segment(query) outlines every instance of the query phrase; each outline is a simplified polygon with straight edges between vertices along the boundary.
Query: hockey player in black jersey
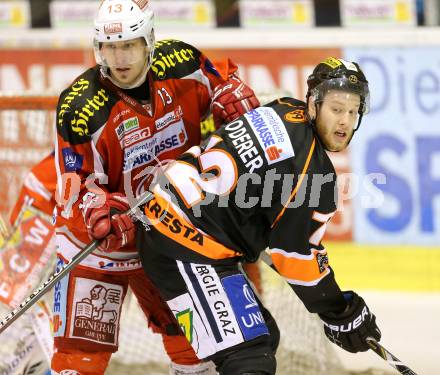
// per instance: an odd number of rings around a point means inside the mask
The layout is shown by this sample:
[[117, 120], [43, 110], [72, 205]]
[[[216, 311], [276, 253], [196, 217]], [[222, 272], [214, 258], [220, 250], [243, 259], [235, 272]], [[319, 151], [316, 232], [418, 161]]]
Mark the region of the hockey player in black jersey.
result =
[[253, 374], [270, 375], [276, 372], [275, 352], [280, 335], [273, 319], [255, 295], [238, 266], [240, 261], [255, 261], [267, 247], [276, 270], [283, 276], [310, 312], [319, 314], [324, 324], [325, 333], [330, 340], [350, 352], [365, 351], [369, 348], [364, 339], [369, 336], [379, 340], [381, 335], [372, 314], [361, 297], [352, 291], [342, 292], [336, 283], [326, 250], [321, 242], [328, 222], [335, 213], [337, 206], [336, 173], [326, 151], [340, 151], [346, 148], [368, 110], [369, 102], [368, 83], [358, 64], [330, 57], [316, 66], [308, 81], [307, 103], [291, 98], [283, 98], [251, 111], [221, 128], [202, 145], [192, 147], [176, 161], [168, 165], [153, 189], [153, 196], [144, 209], [144, 227], [139, 226], [138, 237], [144, 270], [160, 290], [199, 358], [213, 360], [220, 374], [231, 375]]

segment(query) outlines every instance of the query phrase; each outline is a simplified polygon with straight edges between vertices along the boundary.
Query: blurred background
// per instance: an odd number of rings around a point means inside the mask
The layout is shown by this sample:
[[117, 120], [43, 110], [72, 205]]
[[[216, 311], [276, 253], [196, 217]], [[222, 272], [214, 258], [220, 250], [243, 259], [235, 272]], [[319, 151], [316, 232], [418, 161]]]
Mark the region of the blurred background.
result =
[[[437, 322], [440, 313], [440, 0], [150, 0], [156, 15], [156, 37], [180, 39], [201, 49], [214, 61], [229, 57], [239, 65], [241, 77], [263, 98], [275, 97], [281, 93], [304, 99], [306, 78], [316, 64], [329, 55], [359, 62], [370, 82], [371, 94], [371, 109], [347, 152], [330, 155], [342, 177], [339, 210], [328, 230], [327, 238], [331, 263], [343, 288], [359, 290], [376, 313], [387, 346], [420, 374], [433, 375], [440, 373], [436, 360], [440, 354], [440, 326]], [[70, 0], [0, 0], [0, 94], [0, 212], [7, 216], [24, 173], [51, 150], [53, 138], [53, 109], [59, 92], [85, 69], [94, 64], [92, 49], [93, 19], [100, 1]], [[357, 369], [387, 366], [371, 353], [352, 355], [338, 352], [347, 367]], [[9, 95], [18, 95], [18, 110], [5, 104]], [[36, 100], [19, 98], [31, 94]]]

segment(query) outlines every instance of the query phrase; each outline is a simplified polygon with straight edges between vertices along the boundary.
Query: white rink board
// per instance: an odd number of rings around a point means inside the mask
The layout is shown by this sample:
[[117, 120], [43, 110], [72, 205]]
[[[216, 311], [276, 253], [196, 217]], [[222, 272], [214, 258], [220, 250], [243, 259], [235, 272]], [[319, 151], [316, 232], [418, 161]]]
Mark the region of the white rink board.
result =
[[[305, 29], [273, 30], [269, 32], [265, 30], [250, 30], [231, 28], [207, 30], [202, 33], [195, 31], [173, 31], [157, 30], [155, 39], [173, 38], [183, 40], [200, 48], [230, 48], [234, 49], [253, 48], [314, 48], [319, 47], [332, 48], [354, 47], [411, 46], [440, 46], [440, 27], [406, 28], [378, 28], [366, 30], [360, 28], [354, 29], [323, 28]], [[52, 47], [57, 48], [92, 48], [93, 30], [88, 31], [66, 28], [61, 31], [57, 30], [35, 29], [31, 30], [14, 30], [14, 33], [0, 33], [0, 48]]]

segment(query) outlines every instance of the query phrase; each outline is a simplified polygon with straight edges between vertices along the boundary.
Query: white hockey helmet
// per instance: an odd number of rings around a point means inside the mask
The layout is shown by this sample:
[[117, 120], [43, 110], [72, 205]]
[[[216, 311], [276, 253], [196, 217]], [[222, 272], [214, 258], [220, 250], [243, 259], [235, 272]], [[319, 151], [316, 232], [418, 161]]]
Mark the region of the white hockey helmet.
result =
[[[154, 33], [154, 15], [148, 4], [150, 0], [103, 0], [94, 21], [95, 30], [94, 45], [95, 61], [102, 67], [102, 71], [104, 75], [111, 79], [108, 74], [109, 63], [103, 56], [101, 49], [103, 43], [111, 43], [132, 40], [142, 37], [146, 42], [146, 55], [141, 57], [145, 59], [144, 75], [142, 74], [144, 81], [153, 57], [155, 40]], [[136, 82], [135, 84], [125, 88], [135, 87], [143, 82]], [[139, 60], [139, 54], [135, 57]], [[131, 61], [132, 64], [137, 61]]]

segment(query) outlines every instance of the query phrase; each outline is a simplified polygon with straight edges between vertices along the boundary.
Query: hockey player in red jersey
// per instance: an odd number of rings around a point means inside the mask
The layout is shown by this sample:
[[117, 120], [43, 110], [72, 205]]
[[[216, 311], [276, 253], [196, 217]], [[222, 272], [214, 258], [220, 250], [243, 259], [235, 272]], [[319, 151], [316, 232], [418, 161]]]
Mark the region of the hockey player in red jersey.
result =
[[[55, 263], [55, 256], [54, 229], [52, 223], [52, 214], [55, 203], [54, 193], [56, 186], [56, 177], [53, 153], [46, 157], [31, 169], [25, 176], [18, 198], [9, 217], [9, 230], [4, 242], [0, 241], [0, 311], [1, 315], [18, 306], [47, 276], [52, 270]], [[46, 300], [41, 300], [31, 310], [26, 313], [7, 331], [2, 334], [3, 349], [0, 358], [0, 368], [10, 368], [13, 363], [12, 373], [25, 373], [27, 368], [34, 368], [37, 373], [47, 373], [49, 366], [48, 360], [51, 355], [52, 340], [50, 329], [50, 303]], [[31, 350], [22, 353], [23, 345]]]
[[307, 103], [291, 98], [283, 98], [251, 111], [219, 129], [200, 146], [194, 146], [166, 168], [152, 189], [153, 195], [145, 206], [144, 229], [138, 231], [143, 267], [179, 321], [193, 323], [184, 327], [185, 335], [199, 358], [213, 360], [220, 374], [229, 375], [255, 374], [270, 375], [276, 372], [275, 350], [278, 337], [276, 326], [267, 314], [238, 267], [239, 260], [255, 261], [263, 250], [268, 248], [275, 268], [286, 280], [310, 312], [319, 314], [324, 324], [324, 331], [330, 340], [350, 352], [365, 351], [369, 348], [365, 340], [369, 335], [379, 341], [381, 335], [373, 316], [362, 298], [352, 291], [342, 292], [337, 284], [322, 240], [328, 222], [336, 211], [336, 173], [326, 151], [341, 151], [347, 147], [369, 106], [368, 83], [358, 64], [329, 57], [317, 66], [308, 79]]
[[56, 174], [54, 159], [54, 153], [51, 153], [35, 165], [25, 177], [22, 188], [15, 204], [13, 208], [9, 220], [12, 227], [25, 206], [31, 205], [51, 217], [55, 206]]
[[119, 214], [129, 208], [126, 196], [135, 197], [148, 188], [151, 174], [138, 174], [145, 168], [176, 157], [189, 147], [200, 142], [200, 121], [212, 110], [216, 124], [231, 120], [259, 104], [252, 90], [241, 81], [236, 74], [237, 67], [229, 60], [217, 65], [212, 64], [206, 56], [192, 46], [177, 40], [165, 40], [154, 43], [153, 15], [146, 0], [104, 0], [101, 4], [95, 22], [94, 48], [97, 65], [83, 73], [60, 96], [57, 111], [57, 138], [55, 154], [58, 179], [56, 227], [59, 267], [93, 239], [102, 240], [99, 250], [90, 255], [64, 279], [57, 285], [54, 313], [57, 324], [55, 332], [55, 352], [52, 362], [53, 372], [75, 371], [83, 375], [103, 374], [111, 355], [118, 347], [118, 333], [121, 308], [129, 284], [154, 330], [162, 334], [166, 350], [172, 361], [180, 365], [193, 365], [200, 374], [207, 373], [179, 329], [179, 325], [164, 303], [156, 303], [157, 293], [143, 273], [134, 242], [134, 227], [127, 215]]

